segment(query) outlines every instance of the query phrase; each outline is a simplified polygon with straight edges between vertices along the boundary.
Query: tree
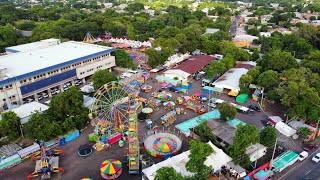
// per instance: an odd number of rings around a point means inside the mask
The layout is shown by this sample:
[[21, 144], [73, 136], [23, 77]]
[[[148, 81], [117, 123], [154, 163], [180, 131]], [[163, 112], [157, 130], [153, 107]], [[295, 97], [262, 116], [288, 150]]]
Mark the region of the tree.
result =
[[156, 175], [154, 179], [157, 180], [182, 180], [183, 178], [181, 174], [177, 172], [171, 167], [163, 167], [161, 168], [156, 171]]
[[106, 70], [99, 70], [95, 72], [91, 78], [91, 79], [93, 83], [93, 85], [96, 90], [98, 89], [105, 84], [109, 82], [117, 80], [117, 78], [113, 75], [112, 74], [109, 70], [105, 69]]
[[136, 3], [128, 4], [128, 7], [127, 5], [126, 10], [128, 10], [128, 11], [133, 13], [134, 12], [138, 12], [144, 9], [144, 5], [141, 3], [137, 3], [139, 2]]
[[214, 76], [218, 74], [219, 75], [226, 71], [226, 69], [225, 64], [221, 61], [215, 61], [211, 63], [206, 67], [206, 71], [209, 79], [211, 80], [215, 77]]
[[233, 159], [233, 160], [236, 164], [240, 164], [241, 166], [248, 167], [251, 163], [249, 158], [246, 154], [245, 156], [245, 151], [250, 145], [255, 144], [260, 142], [259, 132], [257, 128], [255, 126], [247, 124], [245, 125], [241, 124], [237, 126], [237, 128], [233, 143], [228, 149], [229, 154]]
[[200, 126], [195, 127], [194, 131], [196, 135], [197, 134], [200, 138], [201, 142], [208, 143], [206, 142], [210, 141], [215, 144], [218, 144], [216, 137], [212, 134], [212, 132], [211, 128], [207, 126], [206, 122], [204, 122], [199, 125]]
[[127, 68], [135, 69], [135, 65], [134, 67], [133, 61], [130, 57], [128, 53], [124, 50], [122, 49], [118, 49], [120, 50], [115, 50], [115, 57], [117, 66]]
[[273, 147], [275, 143], [277, 136], [277, 132], [275, 128], [271, 126], [266, 126], [268, 127], [263, 128], [260, 133], [260, 142], [261, 144], [266, 146], [267, 147]]
[[279, 50], [275, 50], [269, 53], [266, 53], [262, 61], [261, 62], [261, 66], [266, 70], [272, 70], [276, 71], [281, 72], [288, 69], [298, 67], [298, 64], [294, 57], [288, 52], [284, 52]]
[[258, 50], [254, 49], [253, 52], [253, 54], [251, 56], [251, 60], [253, 61], [257, 61], [260, 57]]
[[268, 32], [268, 26], [266, 25], [262, 25], [260, 29], [260, 32]]
[[0, 52], [4, 52], [4, 50], [7, 46], [8, 47], [12, 46], [16, 44], [17, 37], [16, 33], [12, 27], [12, 26], [8, 24], [4, 26], [0, 26]]
[[272, 90], [272, 89], [277, 87], [279, 83], [279, 77], [277, 72], [272, 70], [267, 70], [269, 71], [266, 71], [259, 75], [259, 76], [257, 80], [259, 86], [264, 87], [266, 91], [271, 90]]
[[262, 70], [262, 67], [260, 66], [256, 66], [254, 67], [247, 72], [248, 76], [249, 74], [253, 79], [253, 81], [254, 83], [260, 74]]
[[193, 172], [199, 174], [206, 175], [201, 177], [203, 178], [201, 179], [207, 179], [208, 174], [211, 168], [205, 165], [204, 163], [209, 155], [213, 153], [213, 150], [210, 145], [207, 144], [199, 141], [190, 140], [190, 149], [189, 160], [186, 164], [186, 169], [191, 172]]
[[219, 106], [219, 110], [221, 115], [221, 119], [225, 121], [227, 121], [229, 118], [230, 120], [234, 119], [237, 111], [236, 112], [236, 108], [229, 103], [223, 103]]
[[251, 75], [245, 74], [241, 76], [239, 82], [239, 87], [242, 89], [248, 89], [250, 84], [253, 82], [253, 79]]
[[286, 71], [281, 74], [282, 79], [283, 79], [279, 86], [276, 90], [281, 102], [281, 104], [288, 108], [289, 117], [297, 116], [304, 119], [307, 119], [317, 124], [318, 117], [320, 116], [320, 109], [318, 108], [320, 104], [320, 100], [319, 98], [318, 91], [320, 87], [320, 79], [319, 74], [313, 73], [310, 69], [304, 68], [300, 68], [298, 69], [291, 69]]
[[147, 63], [149, 66], [154, 68], [155, 67], [162, 63], [161, 56], [159, 52], [152, 48], [150, 48], [145, 51], [145, 52], [148, 57], [148, 61]]
[[20, 135], [20, 119], [15, 112], [11, 111], [7, 112], [5, 112], [1, 114], [0, 127], [0, 129], [2, 136], [7, 136], [12, 140], [18, 138]]
[[305, 127], [302, 127], [298, 129], [298, 133], [302, 138], [306, 139], [310, 138], [309, 137], [312, 133], [312, 132], [309, 128]]

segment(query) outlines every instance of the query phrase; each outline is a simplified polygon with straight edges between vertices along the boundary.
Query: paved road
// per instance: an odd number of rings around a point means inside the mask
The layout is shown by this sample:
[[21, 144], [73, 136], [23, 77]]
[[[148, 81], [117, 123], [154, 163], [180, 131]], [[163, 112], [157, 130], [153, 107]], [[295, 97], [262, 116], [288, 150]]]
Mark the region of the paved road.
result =
[[235, 36], [237, 31], [237, 22], [240, 16], [236, 16], [233, 21], [230, 30], [229, 28], [229, 33], [233, 36]]
[[320, 170], [319, 172], [320, 167], [320, 163], [317, 164], [311, 161], [312, 158], [315, 154], [320, 152], [320, 148], [309, 155], [309, 157], [302, 162], [298, 162], [286, 172], [281, 175], [282, 176], [276, 179], [281, 180], [302, 180], [305, 175], [313, 180], [315, 180], [320, 179]]

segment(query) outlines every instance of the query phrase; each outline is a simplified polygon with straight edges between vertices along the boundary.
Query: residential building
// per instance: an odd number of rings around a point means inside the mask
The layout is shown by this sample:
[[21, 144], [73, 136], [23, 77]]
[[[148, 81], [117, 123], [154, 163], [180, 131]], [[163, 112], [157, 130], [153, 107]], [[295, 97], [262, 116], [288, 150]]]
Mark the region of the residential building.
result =
[[62, 43], [57, 39], [48, 39], [42, 41], [21, 45], [6, 48], [7, 55], [0, 57], [0, 62], [1, 66], [0, 71], [0, 106], [1, 110], [9, 108], [11, 104], [21, 104], [25, 102], [37, 101], [40, 93], [45, 93], [49, 96], [58, 92], [64, 91], [66, 84], [74, 85], [75, 81], [81, 81], [83, 82], [96, 71], [100, 69], [110, 69], [116, 66], [114, 57], [110, 53], [114, 51], [112, 48], [92, 44], [88, 44], [80, 42], [70, 41]]

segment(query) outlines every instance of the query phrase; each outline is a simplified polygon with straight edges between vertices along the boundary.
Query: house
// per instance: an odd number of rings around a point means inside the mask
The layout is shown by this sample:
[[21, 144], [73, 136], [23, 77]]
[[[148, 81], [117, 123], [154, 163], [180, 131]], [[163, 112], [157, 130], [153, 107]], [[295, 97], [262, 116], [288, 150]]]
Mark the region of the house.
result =
[[[190, 150], [189, 150], [182, 153], [167, 159], [151, 166], [142, 170], [143, 176], [144, 179], [151, 180], [155, 179], [156, 174], [157, 170], [163, 167], [171, 167], [174, 169], [184, 177], [188, 176], [192, 176], [195, 174], [191, 172], [189, 172], [186, 168], [186, 164], [189, 160]], [[208, 156], [204, 164], [210, 167], [211, 165], [213, 173], [214, 172], [219, 171], [222, 167], [227, 165], [227, 163], [231, 162], [232, 158], [230, 157], [219, 148], [214, 145], [209, 141], [207, 144], [211, 146], [213, 150], [212, 154]]]
[[246, 149], [245, 154], [249, 156], [251, 162], [253, 162], [259, 159], [265, 155], [267, 151], [267, 147], [261, 144], [257, 143], [252, 145], [247, 148]]
[[205, 33], [202, 35], [209, 34], [214, 34], [218, 32], [220, 30], [216, 28], [207, 28]]
[[271, 32], [261, 32], [258, 34], [262, 37], [270, 37], [271, 36]]
[[310, 24], [314, 26], [320, 26], [320, 20], [313, 20], [313, 22], [312, 20]]
[[216, 120], [210, 120], [212, 121], [207, 121], [207, 126], [211, 128], [212, 132], [218, 139], [221, 142], [222, 146], [228, 145], [232, 145], [235, 135], [236, 132], [236, 128], [230, 125], [225, 122], [220, 121]]
[[305, 24], [309, 23], [309, 20], [307, 20], [300, 18], [302, 19], [293, 19], [289, 22], [292, 24], [301, 23]]
[[257, 40], [258, 38], [257, 36], [245, 35], [237, 35], [231, 40], [234, 42], [245, 42], [251, 44], [253, 44], [253, 42], [256, 38]]

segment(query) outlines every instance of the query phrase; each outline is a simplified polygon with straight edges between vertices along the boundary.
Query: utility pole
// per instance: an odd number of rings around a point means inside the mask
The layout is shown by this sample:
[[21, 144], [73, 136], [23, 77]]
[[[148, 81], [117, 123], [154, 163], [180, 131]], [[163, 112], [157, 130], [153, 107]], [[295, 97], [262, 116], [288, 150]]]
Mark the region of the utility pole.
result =
[[318, 120], [316, 127], [316, 131], [314, 135], [313, 139], [315, 139], [318, 133], [318, 130], [320, 119], [319, 117]]
[[277, 142], [277, 137], [274, 145], [274, 147], [272, 157], [271, 162], [270, 160], [269, 170], [271, 170], [271, 168], [274, 156], [276, 148]]
[[264, 92], [264, 88], [262, 88], [262, 94], [261, 101], [260, 105], [261, 103], [261, 107], [263, 110], [263, 100]]

